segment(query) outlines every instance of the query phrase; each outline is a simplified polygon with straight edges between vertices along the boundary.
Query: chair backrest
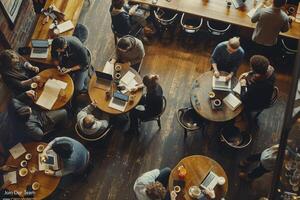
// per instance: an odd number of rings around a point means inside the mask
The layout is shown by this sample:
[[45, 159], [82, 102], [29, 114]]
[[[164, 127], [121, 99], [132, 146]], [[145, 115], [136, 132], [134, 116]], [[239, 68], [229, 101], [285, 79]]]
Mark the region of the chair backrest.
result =
[[167, 101], [165, 97], [165, 96], [162, 97], [163, 101], [163, 104], [161, 112], [158, 114], [149, 118], [144, 119], [140, 120], [143, 122], [155, 120], [159, 119], [163, 113], [164, 113], [167, 106]]
[[279, 91], [278, 87], [274, 86], [272, 95], [271, 100], [269, 106], [269, 107], [273, 106], [276, 102], [278, 98]]
[[292, 46], [288, 44], [293, 43], [297, 44], [298, 43], [293, 40], [293, 42], [289, 42], [289, 40], [287, 39], [282, 38], [280, 41], [281, 41], [282, 47], [285, 53], [291, 55], [293, 55], [297, 53], [298, 52], [297, 47], [297, 45], [294, 46], [296, 47], [290, 47]]
[[176, 13], [172, 16], [171, 16], [167, 19], [166, 19], [162, 17], [166, 15], [164, 13], [166, 12], [162, 9], [160, 8], [156, 8], [158, 9], [154, 10], [155, 19], [161, 24], [166, 26], [167, 25], [171, 25], [173, 22], [174, 24], [174, 22], [178, 15], [178, 13]]
[[193, 108], [189, 107], [184, 108], [178, 109], [176, 114], [178, 123], [185, 129], [192, 131], [195, 130], [199, 129], [198, 123], [197, 125], [196, 127], [194, 124], [191, 124], [191, 126], [187, 126], [185, 121], [184, 120], [184, 116], [192, 112], [190, 111], [193, 111]]
[[221, 141], [223, 142], [230, 147], [234, 149], [242, 149], [247, 147], [252, 141], [252, 135], [248, 133], [244, 133], [242, 136], [242, 140], [241, 144], [237, 145], [234, 144], [230, 142], [226, 139], [226, 136], [225, 138], [222, 132], [220, 136], [221, 137]]
[[[224, 24], [220, 22], [212, 21], [210, 22], [208, 19], [207, 24], [207, 25], [209, 32], [213, 34], [214, 35], [219, 36], [223, 35], [231, 28], [231, 24], [227, 24], [225, 27]], [[222, 27], [217, 27], [220, 26], [221, 26], [222, 24]]]
[[78, 136], [82, 139], [88, 141], [96, 141], [101, 139], [105, 137], [111, 129], [113, 127], [110, 125], [109, 124], [108, 128], [103, 131], [99, 132], [100, 133], [95, 133], [95, 137], [94, 135], [87, 135], [83, 133], [82, 132], [79, 127], [78, 123], [76, 123], [75, 128], [75, 130]]
[[198, 31], [199, 31], [199, 30], [201, 27], [203, 22], [203, 18], [193, 18], [193, 20], [198, 20], [198, 24], [196, 25], [194, 25], [192, 26], [185, 23], [185, 18], [186, 14], [184, 13], [183, 13], [180, 21], [182, 28], [188, 33], [194, 33]]

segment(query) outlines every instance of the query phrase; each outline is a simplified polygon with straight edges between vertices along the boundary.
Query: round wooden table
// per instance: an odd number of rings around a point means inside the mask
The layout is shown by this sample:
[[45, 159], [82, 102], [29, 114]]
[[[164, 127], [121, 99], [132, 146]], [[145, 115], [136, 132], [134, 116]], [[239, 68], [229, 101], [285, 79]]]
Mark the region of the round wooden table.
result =
[[[213, 73], [211, 70], [200, 75], [193, 83], [192, 87], [190, 100], [192, 105], [197, 113], [204, 118], [210, 121], [219, 122], [223, 122], [228, 121], [235, 118], [236, 116], [240, 114], [244, 107], [241, 105], [233, 111], [224, 103], [222, 108], [218, 110], [212, 109], [211, 103], [209, 98], [208, 93], [212, 91], [212, 81]], [[229, 92], [223, 91], [214, 91], [217, 98], [221, 99], [221, 100], [229, 94]], [[232, 76], [231, 83], [232, 88], [234, 88], [238, 82], [238, 78]], [[226, 72], [220, 72], [223, 77], [229, 74]]]
[[[39, 154], [36, 149], [38, 145], [43, 144], [46, 148], [47, 144], [48, 143], [36, 142], [31, 142], [33, 143], [29, 143], [23, 144], [23, 145], [27, 152], [22, 155], [18, 158], [15, 160], [10, 154], [10, 156], [6, 162], [6, 165], [18, 166], [17, 175], [17, 184], [13, 184], [8, 186], [6, 189], [13, 192], [18, 192], [19, 196], [24, 197], [25, 193], [24, 192], [28, 186], [30, 186], [35, 182], [39, 182], [40, 184], [40, 188], [36, 191], [34, 191], [34, 199], [43, 199], [50, 195], [50, 194], [54, 192], [60, 181], [61, 177], [52, 176], [48, 175], [45, 174], [44, 171], [38, 171], [38, 154]], [[27, 175], [23, 177], [19, 176], [18, 171], [18, 170], [22, 168], [20, 165], [20, 161], [25, 160], [25, 157], [26, 153], [30, 153], [32, 154], [32, 158], [28, 162], [28, 164], [26, 168], [28, 169], [28, 173]], [[29, 171], [34, 168], [36, 168], [37, 172], [36, 170], [33, 174]]]
[[[56, 68], [50, 68], [43, 71], [42, 71], [38, 74], [41, 78], [43, 83], [44, 83], [49, 79], [56, 79], [67, 83], [67, 86], [65, 90], [64, 91], [65, 95], [63, 96], [61, 96], [59, 95], [51, 110], [56, 110], [62, 108], [71, 98], [74, 92], [74, 84], [72, 79], [70, 75], [68, 74], [63, 74], [65, 75], [60, 74]], [[37, 87], [35, 90], [37, 94], [37, 99], [39, 98], [42, 93], [43, 89], [43, 87]]]
[[[141, 89], [135, 92], [134, 95], [134, 100], [132, 103], [128, 102], [124, 112], [109, 107], [109, 103], [111, 99], [106, 99], [106, 91], [100, 88], [96, 88], [96, 82], [97, 78], [95, 74], [91, 77], [91, 79], [89, 85], [88, 92], [91, 100], [96, 100], [97, 104], [97, 107], [104, 112], [111, 114], [116, 115], [128, 112], [129, 111], [135, 107], [139, 102], [143, 94], [143, 90]], [[137, 71], [132, 68], [127, 64], [122, 64], [122, 68], [121, 72], [122, 78], [129, 70], [135, 74], [135, 78], [134, 78], [138, 84], [142, 83], [142, 81], [141, 77]], [[113, 85], [112, 90], [114, 91], [116, 90], [116, 86], [113, 82]], [[129, 95], [129, 91], [125, 94]], [[112, 91], [111, 94], [113, 93]]]
[[187, 173], [184, 179], [185, 183], [185, 185], [183, 189], [183, 193], [182, 193], [178, 195], [182, 197], [185, 197], [181, 199], [190, 200], [194, 199], [189, 196], [188, 191], [191, 186], [200, 186], [201, 183], [210, 170], [211, 171], [212, 171], [219, 176], [221, 176], [225, 178], [225, 184], [221, 186], [217, 185], [214, 189], [216, 197], [215, 199], [218, 200], [222, 198], [223, 197], [225, 197], [228, 189], [228, 181], [227, 176], [223, 168], [215, 161], [208, 157], [199, 155], [192, 155], [194, 156], [189, 156], [182, 159], [173, 169], [170, 174], [168, 187], [170, 192], [174, 189], [173, 182], [175, 180], [179, 180], [178, 173], [178, 167], [182, 165], [186, 168], [187, 172]]

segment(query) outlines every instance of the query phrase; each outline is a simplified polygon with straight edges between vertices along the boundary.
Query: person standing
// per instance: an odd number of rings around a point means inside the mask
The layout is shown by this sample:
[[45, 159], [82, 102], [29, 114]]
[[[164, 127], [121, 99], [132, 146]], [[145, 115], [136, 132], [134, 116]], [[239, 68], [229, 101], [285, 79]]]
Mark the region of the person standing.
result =
[[243, 59], [244, 55], [244, 51], [242, 47], [240, 45], [239, 37], [234, 37], [226, 41], [222, 42], [217, 45], [214, 50], [211, 56], [211, 60], [212, 68], [214, 72], [214, 76], [218, 78], [220, 75], [220, 71], [224, 71], [229, 73], [230, 74], [225, 77], [227, 81], [231, 79], [232, 77], [236, 72]]

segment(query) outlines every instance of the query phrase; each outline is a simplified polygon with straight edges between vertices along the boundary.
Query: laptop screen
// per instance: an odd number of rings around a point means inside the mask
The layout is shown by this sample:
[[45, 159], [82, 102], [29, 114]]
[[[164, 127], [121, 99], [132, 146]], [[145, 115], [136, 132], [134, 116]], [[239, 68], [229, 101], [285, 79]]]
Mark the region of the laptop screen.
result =
[[129, 96], [121, 93], [122, 92], [114, 92], [113, 94], [113, 98], [114, 96], [116, 98], [127, 102], [129, 100]]
[[97, 78], [108, 80], [113, 80], [112, 75], [110, 74], [99, 71], [96, 71], [96, 74]]
[[48, 40], [40, 40], [34, 39], [31, 41], [32, 47], [47, 48], [48, 48], [49, 45]]

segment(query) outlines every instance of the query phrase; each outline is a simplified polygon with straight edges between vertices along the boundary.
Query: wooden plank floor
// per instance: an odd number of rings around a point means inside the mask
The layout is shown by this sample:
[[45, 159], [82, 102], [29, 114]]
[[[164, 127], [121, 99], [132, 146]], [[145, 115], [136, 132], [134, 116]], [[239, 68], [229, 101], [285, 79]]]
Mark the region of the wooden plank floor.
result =
[[[282, 73], [277, 75], [277, 84], [281, 90], [278, 104], [262, 113], [259, 119], [260, 123], [260, 129], [254, 136], [254, 141], [248, 149], [238, 152], [229, 151], [218, 142], [215, 126], [210, 127], [208, 133], [210, 137], [204, 137], [198, 132], [189, 135], [185, 143], [183, 139], [183, 130], [177, 122], [175, 113], [178, 108], [190, 105], [189, 97], [192, 80], [200, 74], [210, 69], [209, 58], [212, 47], [205, 46], [206, 42], [202, 40], [191, 50], [187, 50], [181, 47], [180, 43], [176, 42], [166, 45], [158, 41], [146, 47], [146, 53], [141, 74], [152, 73], [159, 74], [161, 84], [168, 102], [167, 108], [162, 118], [162, 128], [159, 132], [156, 122], [149, 122], [142, 125], [139, 135], [126, 134], [122, 132], [122, 126], [116, 129], [105, 140], [94, 143], [84, 143], [91, 150], [91, 156], [94, 167], [84, 183], [80, 180], [76, 181], [57, 193], [53, 199], [94, 200], [134, 200], [133, 185], [136, 178], [142, 173], [155, 168], [172, 167], [176, 165], [179, 160], [186, 156], [200, 154], [208, 156], [219, 162], [224, 168], [229, 179], [229, 189], [226, 199], [234, 200], [247, 199], [255, 199], [267, 192], [270, 186], [270, 177], [257, 180], [262, 182], [257, 190], [255, 181], [252, 186], [246, 183], [240, 182], [238, 176], [239, 170], [237, 166], [240, 159], [252, 152], [257, 152], [276, 142], [278, 138], [278, 133], [282, 124], [286, 96], [290, 83], [289, 75]], [[90, 31], [87, 47], [93, 52], [93, 66], [103, 66], [110, 56], [114, 48], [114, 41], [110, 28], [109, 1], [94, 0], [91, 6], [86, 6], [81, 15], [80, 22], [86, 24]], [[240, 69], [239, 73], [249, 70], [248, 64], [244, 63]], [[69, 133], [76, 137], [73, 130]]]

